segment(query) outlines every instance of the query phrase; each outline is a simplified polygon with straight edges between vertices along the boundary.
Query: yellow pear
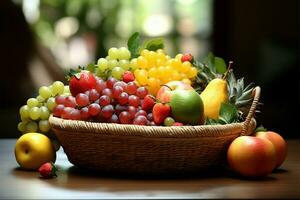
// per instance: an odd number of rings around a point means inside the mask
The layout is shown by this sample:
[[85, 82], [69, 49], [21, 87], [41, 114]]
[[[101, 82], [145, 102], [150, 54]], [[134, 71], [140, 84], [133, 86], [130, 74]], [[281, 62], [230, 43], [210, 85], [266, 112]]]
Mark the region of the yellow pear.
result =
[[220, 78], [216, 78], [209, 82], [209, 83], [205, 89], [200, 95], [202, 99], [204, 106], [204, 115], [206, 118], [217, 119], [219, 118], [219, 111], [222, 103], [228, 101], [228, 93], [227, 84], [226, 80]]

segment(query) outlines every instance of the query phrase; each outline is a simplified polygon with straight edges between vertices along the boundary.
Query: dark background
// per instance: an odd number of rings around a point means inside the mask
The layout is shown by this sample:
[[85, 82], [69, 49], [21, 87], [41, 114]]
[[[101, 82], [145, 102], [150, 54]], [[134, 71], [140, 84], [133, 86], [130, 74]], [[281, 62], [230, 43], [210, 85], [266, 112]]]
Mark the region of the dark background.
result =
[[[300, 102], [299, 97], [300, 91], [299, 70], [300, 66], [299, 51], [300, 26], [299, 21], [299, 1], [293, 0], [279, 1], [263, 0], [248, 0], [244, 1], [234, 0], [213, 1], [213, 31], [210, 41], [214, 54], [227, 60], [233, 60], [235, 73], [239, 77], [246, 77], [246, 82], [254, 82], [262, 88], [262, 94], [261, 101], [264, 105], [260, 108], [262, 112], [257, 118], [258, 123], [271, 130], [276, 131], [287, 138], [300, 138], [299, 123]], [[44, 53], [36, 44], [36, 38], [26, 21], [20, 7], [9, 0], [0, 1], [0, 46], [1, 72], [1, 100], [0, 117], [2, 129], [0, 133], [0, 137], [16, 137], [20, 135], [16, 127], [19, 120], [18, 110], [32, 94], [34, 87], [30, 78], [28, 68], [32, 56], [38, 55], [44, 64], [54, 80], [62, 80], [62, 71], [55, 62]], [[104, 47], [100, 39], [97, 46]], [[100, 51], [97, 56], [103, 56], [104, 52]]]

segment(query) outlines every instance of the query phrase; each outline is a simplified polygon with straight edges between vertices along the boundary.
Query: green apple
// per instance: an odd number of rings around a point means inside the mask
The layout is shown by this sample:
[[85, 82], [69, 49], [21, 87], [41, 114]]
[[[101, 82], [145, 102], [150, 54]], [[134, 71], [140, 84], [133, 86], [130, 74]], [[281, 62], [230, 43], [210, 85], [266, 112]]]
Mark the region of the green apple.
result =
[[203, 123], [204, 108], [202, 100], [198, 93], [194, 90], [175, 89], [177, 90], [172, 91], [172, 97], [169, 103], [169, 104], [171, 108], [172, 116], [174, 117], [175, 121], [180, 122], [186, 124], [194, 125], [198, 125]]

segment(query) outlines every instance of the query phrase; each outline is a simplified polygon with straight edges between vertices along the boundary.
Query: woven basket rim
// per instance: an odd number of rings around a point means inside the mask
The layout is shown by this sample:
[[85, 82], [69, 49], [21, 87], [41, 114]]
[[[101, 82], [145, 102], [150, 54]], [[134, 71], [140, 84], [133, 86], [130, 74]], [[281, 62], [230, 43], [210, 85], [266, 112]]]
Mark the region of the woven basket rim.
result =
[[[172, 127], [158, 126], [141, 126], [126, 124], [102, 123], [96, 122], [92, 122], [76, 120], [68, 120], [55, 117], [51, 115], [49, 119], [50, 124], [52, 129], [61, 130], [69, 132], [73, 132], [84, 133], [108, 135], [119, 136], [132, 136], [153, 137], [168, 138], [172, 137], [177, 138], [206, 137], [220, 137], [239, 133], [243, 130], [244, 122], [228, 124], [224, 125], [208, 125], [186, 126], [176, 126]], [[254, 119], [249, 124], [251, 131], [256, 123]]]

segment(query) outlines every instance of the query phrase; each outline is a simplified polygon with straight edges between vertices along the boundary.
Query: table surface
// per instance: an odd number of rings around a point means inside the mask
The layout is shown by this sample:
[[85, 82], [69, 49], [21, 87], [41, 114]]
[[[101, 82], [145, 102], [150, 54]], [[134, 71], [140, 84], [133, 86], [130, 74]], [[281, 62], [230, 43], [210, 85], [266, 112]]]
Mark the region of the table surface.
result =
[[300, 157], [298, 153], [300, 152], [300, 140], [288, 140], [288, 157], [282, 166], [269, 176], [259, 180], [251, 179], [244, 179], [234, 175], [226, 170], [203, 176], [151, 178], [141, 177], [124, 177], [108, 175], [85, 171], [73, 166], [67, 159], [62, 148], [57, 152], [57, 159], [56, 164], [59, 168], [58, 177], [53, 179], [44, 179], [40, 178], [38, 172], [20, 170], [14, 156], [14, 151], [15, 139], [2, 139], [0, 142], [0, 156], [1, 160], [0, 169], [0, 199], [57, 199], [69, 198], [80, 199], [98, 199], [137, 198], [141, 199], [166, 198], [172, 199], [193, 198], [283, 198], [300, 198]]

